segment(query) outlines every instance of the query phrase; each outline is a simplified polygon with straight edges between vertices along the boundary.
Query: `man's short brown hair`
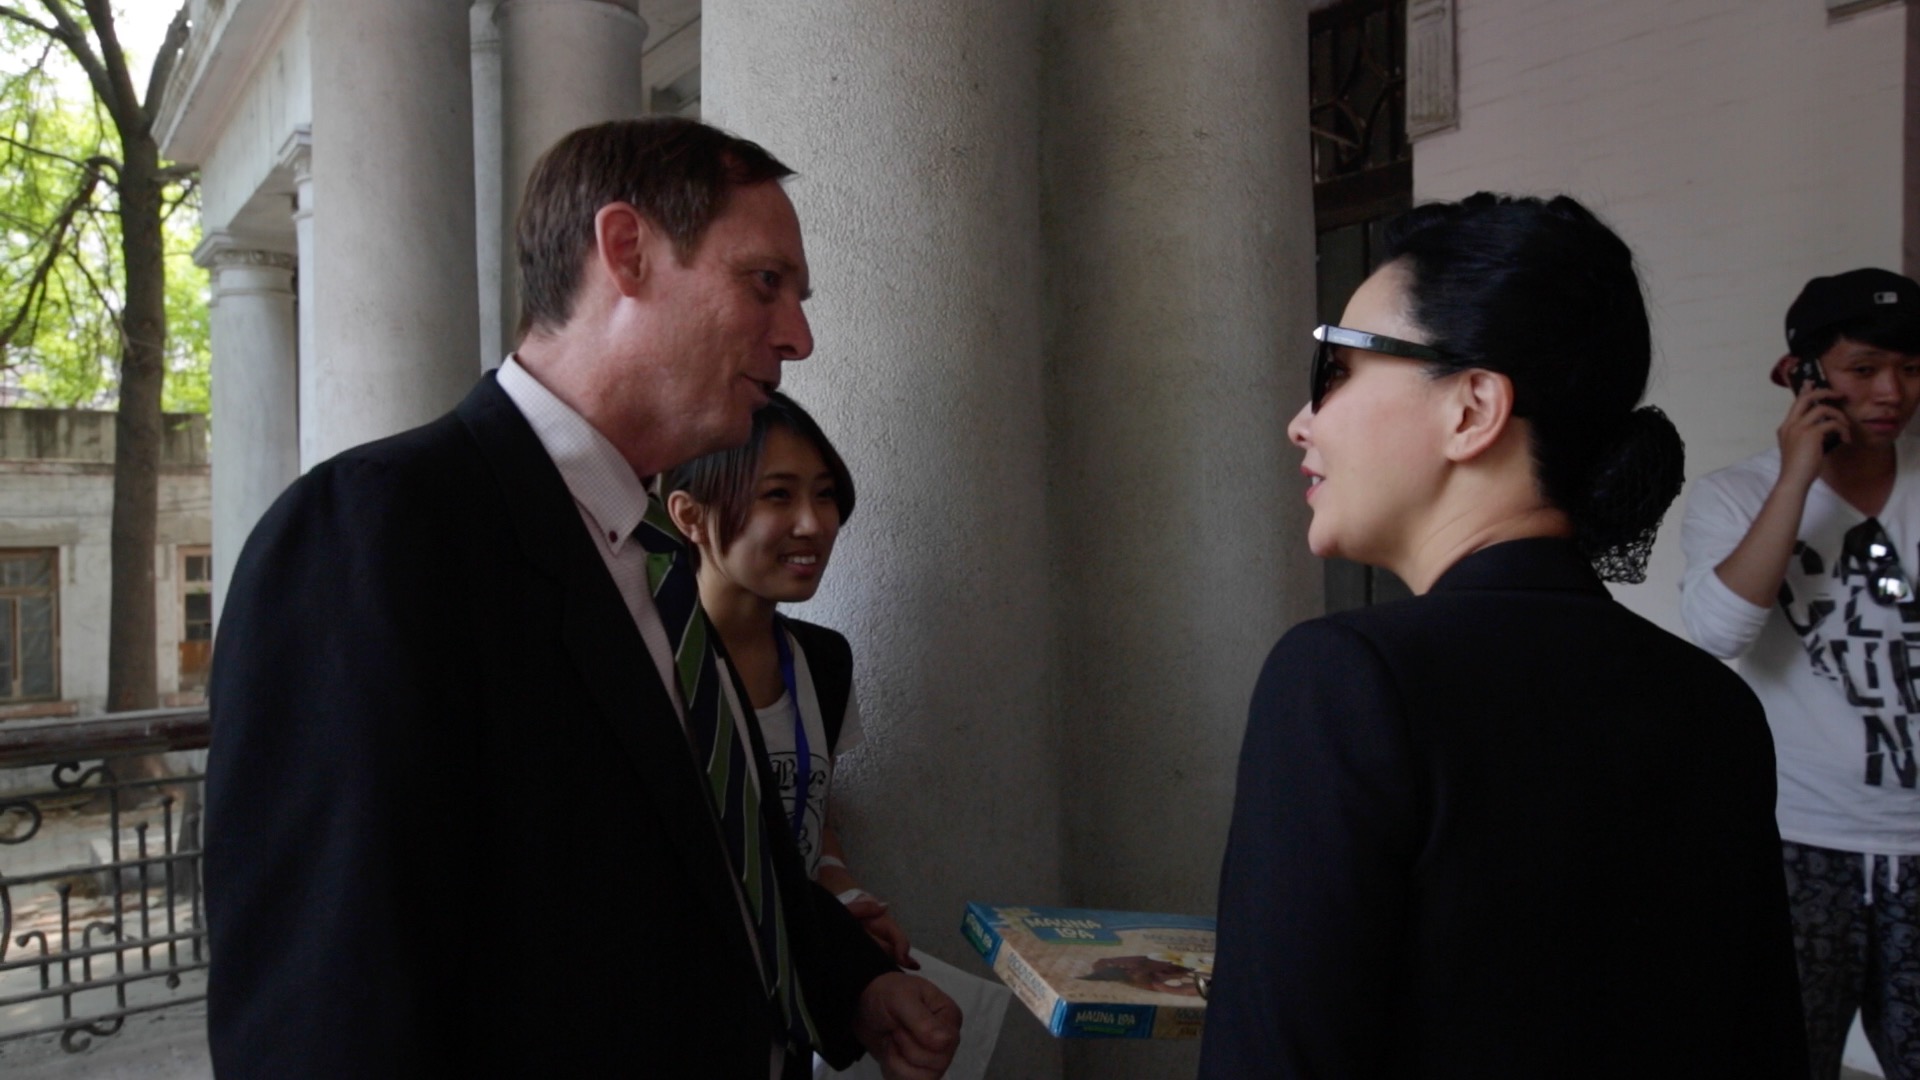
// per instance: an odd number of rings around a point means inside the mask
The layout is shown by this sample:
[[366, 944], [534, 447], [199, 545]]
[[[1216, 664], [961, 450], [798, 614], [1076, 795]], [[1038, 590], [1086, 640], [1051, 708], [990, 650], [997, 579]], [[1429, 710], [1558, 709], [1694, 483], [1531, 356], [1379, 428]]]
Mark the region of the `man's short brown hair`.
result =
[[595, 215], [606, 205], [622, 201], [633, 206], [670, 237], [681, 260], [689, 258], [712, 221], [723, 212], [733, 188], [784, 179], [794, 172], [757, 144], [696, 121], [668, 116], [607, 122], [570, 132], [544, 154], [533, 169], [518, 213], [516, 235], [522, 302], [521, 330], [562, 327], [569, 319], [586, 260], [595, 243]]

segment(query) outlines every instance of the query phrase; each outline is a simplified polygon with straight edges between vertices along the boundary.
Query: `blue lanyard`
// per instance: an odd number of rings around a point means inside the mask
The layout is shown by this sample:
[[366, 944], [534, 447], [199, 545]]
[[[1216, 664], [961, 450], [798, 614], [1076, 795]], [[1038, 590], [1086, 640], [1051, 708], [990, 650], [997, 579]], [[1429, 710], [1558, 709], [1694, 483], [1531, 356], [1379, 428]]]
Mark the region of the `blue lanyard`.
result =
[[793, 814], [793, 833], [797, 844], [803, 836], [809, 794], [811, 769], [810, 750], [802, 715], [794, 671], [794, 660], [785, 630], [776, 619], [774, 630], [775, 641], [781, 673], [788, 697], [792, 704], [796, 758], [796, 793]]

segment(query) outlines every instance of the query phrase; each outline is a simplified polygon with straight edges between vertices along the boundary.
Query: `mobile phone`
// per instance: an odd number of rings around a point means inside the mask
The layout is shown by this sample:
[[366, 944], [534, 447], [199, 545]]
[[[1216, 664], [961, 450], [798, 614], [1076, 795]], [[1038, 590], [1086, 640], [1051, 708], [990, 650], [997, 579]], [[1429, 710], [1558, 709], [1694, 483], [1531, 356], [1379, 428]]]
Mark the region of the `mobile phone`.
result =
[[[1795, 394], [1799, 394], [1804, 386], [1810, 384], [1817, 389], [1830, 389], [1830, 384], [1826, 378], [1818, 358], [1798, 358], [1789, 372], [1789, 382]], [[1823, 438], [1823, 452], [1830, 452], [1841, 441], [1838, 432], [1830, 432]], [[1830, 397], [1823, 400], [1828, 403], [1838, 400]]]

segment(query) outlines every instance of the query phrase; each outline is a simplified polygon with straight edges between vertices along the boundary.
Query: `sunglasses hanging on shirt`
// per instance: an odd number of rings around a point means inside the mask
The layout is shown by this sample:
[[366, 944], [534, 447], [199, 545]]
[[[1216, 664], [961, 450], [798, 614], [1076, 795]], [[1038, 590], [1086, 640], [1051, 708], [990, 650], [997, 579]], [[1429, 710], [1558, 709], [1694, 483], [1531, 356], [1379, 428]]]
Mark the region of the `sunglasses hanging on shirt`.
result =
[[1864, 572], [1869, 580], [1867, 593], [1878, 605], [1885, 606], [1906, 603], [1913, 599], [1914, 587], [1902, 567], [1891, 539], [1876, 518], [1870, 517], [1848, 530], [1843, 539], [1842, 554], [1846, 562], [1846, 573], [1851, 574], [1856, 568]]

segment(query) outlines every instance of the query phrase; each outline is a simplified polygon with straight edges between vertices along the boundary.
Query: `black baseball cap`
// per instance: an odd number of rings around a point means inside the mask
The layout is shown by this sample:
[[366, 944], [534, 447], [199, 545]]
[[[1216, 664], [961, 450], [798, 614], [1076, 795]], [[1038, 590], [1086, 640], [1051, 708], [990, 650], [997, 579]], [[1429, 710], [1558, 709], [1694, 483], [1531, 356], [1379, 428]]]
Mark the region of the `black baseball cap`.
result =
[[1802, 334], [1865, 316], [1880, 313], [1898, 313], [1920, 319], [1920, 284], [1908, 277], [1879, 268], [1862, 268], [1836, 275], [1812, 278], [1786, 312], [1785, 329], [1789, 349]]

